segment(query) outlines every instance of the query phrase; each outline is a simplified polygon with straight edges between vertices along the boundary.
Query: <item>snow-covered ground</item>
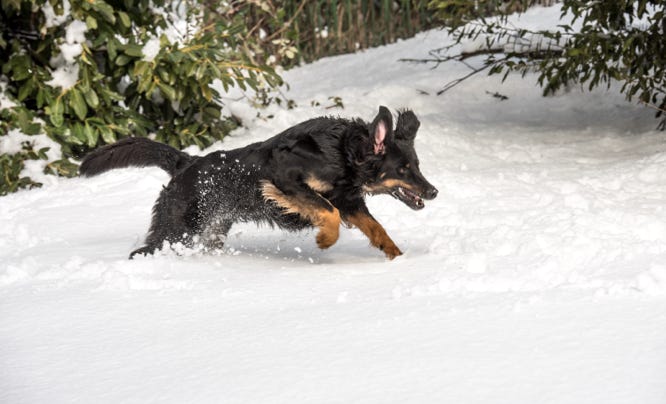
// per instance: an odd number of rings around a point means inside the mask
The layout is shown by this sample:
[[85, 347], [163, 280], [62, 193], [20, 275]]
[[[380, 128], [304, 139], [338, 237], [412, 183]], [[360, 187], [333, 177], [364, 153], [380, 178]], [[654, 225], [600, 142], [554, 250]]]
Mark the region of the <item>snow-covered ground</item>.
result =
[[[502, 85], [498, 77], [474, 77], [444, 95], [433, 95], [447, 82], [468, 72], [463, 65], [449, 64], [437, 68], [396, 62], [399, 58], [420, 57], [450, 41], [444, 32], [431, 31], [406, 41], [356, 54], [329, 58], [285, 73], [297, 109], [270, 108], [273, 119], [261, 119], [241, 101], [230, 101], [227, 107], [247, 124], [214, 149], [234, 148], [268, 137], [307, 118], [324, 114], [373, 118], [379, 105], [414, 108], [422, 123], [416, 142], [424, 175], [441, 191], [438, 198], [416, 213], [390, 197], [370, 197], [368, 206], [405, 254], [389, 262], [356, 230], [342, 229], [340, 242], [325, 252], [315, 248], [314, 232], [290, 233], [248, 225], [233, 227], [224, 251], [216, 255], [171, 254], [127, 261], [128, 252], [140, 245], [148, 226], [152, 204], [168, 176], [157, 169], [123, 169], [93, 178], [50, 181], [45, 187], [0, 198], [0, 402], [7, 403], [287, 403], [609, 403], [664, 404], [666, 397], [666, 133], [654, 131], [653, 111], [626, 103], [616, 91], [585, 93], [576, 90], [543, 99], [533, 77], [511, 77]], [[530, 23], [549, 20], [558, 10], [537, 8], [522, 17]], [[345, 109], [328, 109], [330, 95], [342, 97]], [[508, 95], [506, 102], [490, 96], [487, 92]]]

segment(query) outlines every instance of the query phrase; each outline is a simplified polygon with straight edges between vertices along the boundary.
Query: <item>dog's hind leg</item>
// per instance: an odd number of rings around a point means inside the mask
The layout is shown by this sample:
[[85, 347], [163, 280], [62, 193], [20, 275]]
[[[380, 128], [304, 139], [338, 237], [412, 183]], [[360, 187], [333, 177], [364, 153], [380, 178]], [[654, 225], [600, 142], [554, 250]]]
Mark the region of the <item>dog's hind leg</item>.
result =
[[328, 248], [337, 242], [339, 235], [339, 230], [341, 219], [339, 211], [331, 203], [316, 192], [306, 186], [288, 194], [269, 181], [265, 181], [262, 185], [262, 193], [265, 199], [275, 202], [279, 206], [284, 209], [284, 213], [296, 213], [308, 220], [315, 226], [319, 228], [319, 232], [316, 237], [316, 241], [319, 248], [324, 249]]
[[218, 250], [223, 247], [229, 231], [233, 224], [233, 220], [223, 219], [216, 219], [211, 222], [204, 230], [202, 234], [203, 242], [206, 249], [211, 250]]
[[170, 185], [163, 190], [160, 195], [153, 208], [153, 212], [151, 224], [145, 243], [146, 245], [134, 251], [130, 254], [130, 258], [138, 254], [152, 254], [163, 247], [165, 241], [173, 245], [180, 243], [187, 248], [192, 247], [194, 238], [197, 235], [201, 232], [201, 215], [197, 200], [192, 198], [184, 198], [180, 192], [175, 192], [174, 187]]
[[165, 241], [173, 245], [180, 243], [186, 247], [192, 247], [194, 232], [190, 228], [183, 226], [174, 226], [173, 221], [167, 224], [155, 219], [154, 215], [149, 233], [146, 239], [146, 245], [131, 252], [129, 258], [131, 259], [136, 255], [151, 255], [163, 248]]

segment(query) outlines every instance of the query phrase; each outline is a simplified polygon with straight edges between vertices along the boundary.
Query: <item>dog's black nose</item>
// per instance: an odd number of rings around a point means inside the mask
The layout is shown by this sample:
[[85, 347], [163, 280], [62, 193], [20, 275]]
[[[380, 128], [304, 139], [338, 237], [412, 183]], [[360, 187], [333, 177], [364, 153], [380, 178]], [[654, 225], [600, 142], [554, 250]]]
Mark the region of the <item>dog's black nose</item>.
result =
[[426, 192], [425, 197], [428, 199], [433, 199], [438, 195], [438, 191], [436, 188], [432, 188]]

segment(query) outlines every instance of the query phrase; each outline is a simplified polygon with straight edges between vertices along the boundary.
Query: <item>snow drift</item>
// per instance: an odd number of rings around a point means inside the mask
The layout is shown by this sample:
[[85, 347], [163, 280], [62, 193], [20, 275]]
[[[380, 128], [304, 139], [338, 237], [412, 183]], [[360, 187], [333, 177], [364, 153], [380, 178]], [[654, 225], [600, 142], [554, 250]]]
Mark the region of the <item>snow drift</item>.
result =
[[[285, 73], [296, 109], [270, 108], [271, 119], [257, 118], [242, 101], [229, 101], [227, 108], [247, 124], [212, 149], [232, 148], [267, 138], [302, 120], [325, 114], [371, 118], [378, 105], [413, 108], [423, 123], [416, 141], [422, 171], [440, 191], [440, 197], [416, 213], [389, 197], [369, 198], [370, 209], [405, 254], [389, 262], [356, 230], [342, 229], [340, 241], [326, 252], [316, 249], [313, 231], [294, 234], [249, 225], [233, 227], [224, 250], [217, 254], [169, 253], [128, 261], [127, 254], [141, 244], [149, 223], [151, 206], [168, 176], [158, 169], [126, 169], [91, 178], [53, 181], [41, 189], [21, 192], [0, 199], [0, 401], [16, 403], [59, 402], [273, 402], [663, 403], [666, 396], [666, 181], [666, 145], [663, 132], [653, 132], [652, 112], [626, 103], [616, 91], [585, 93], [576, 90], [543, 99], [532, 78], [511, 77], [502, 85], [497, 77], [475, 77], [440, 97], [433, 95], [443, 84], [466, 73], [464, 65], [446, 64], [437, 69], [396, 62], [400, 58], [422, 56], [450, 40], [442, 31], [431, 31], [406, 41], [356, 54], [329, 58]], [[530, 23], [547, 22], [554, 10], [536, 8], [521, 18]], [[326, 109], [329, 95], [342, 97], [344, 110]], [[505, 102], [487, 95], [495, 90], [509, 97]]]

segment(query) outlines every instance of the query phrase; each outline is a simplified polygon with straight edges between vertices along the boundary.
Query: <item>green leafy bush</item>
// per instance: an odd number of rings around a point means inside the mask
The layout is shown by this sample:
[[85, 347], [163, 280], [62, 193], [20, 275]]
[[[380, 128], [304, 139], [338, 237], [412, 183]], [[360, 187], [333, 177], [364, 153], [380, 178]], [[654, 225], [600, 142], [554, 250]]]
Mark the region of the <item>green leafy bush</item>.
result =
[[[63, 175], [76, 175], [65, 163], [70, 158], [77, 158], [94, 148], [124, 137], [154, 135], [156, 139], [178, 148], [194, 144], [204, 147], [225, 136], [236, 123], [220, 114], [222, 104], [220, 94], [210, 85], [218, 80], [225, 89], [233, 87], [258, 90], [270, 89], [281, 83], [278, 75], [269, 66], [254, 64], [247, 44], [254, 39], [239, 14], [204, 25], [201, 11], [204, 1], [173, 2], [162, 0], [117, 1], [91, 0], [1, 0], [0, 5], [0, 94], [10, 106], [0, 109], [0, 135], [7, 136], [10, 128], [18, 128], [25, 134], [37, 136], [43, 132], [62, 146], [62, 163], [48, 166], [47, 170]], [[17, 169], [25, 157], [3, 155], [3, 174], [19, 187], [35, 185], [20, 179]], [[17, 189], [4, 181], [0, 186], [0, 195]]]
[[[610, 86], [612, 82], [621, 82], [621, 90], [628, 100], [636, 100], [656, 110], [658, 117], [666, 111], [666, 0], [629, 0], [609, 2], [570, 0], [563, 0], [561, 8], [562, 16], [571, 15], [575, 23], [580, 23], [580, 27], [575, 29], [568, 25], [560, 25], [556, 31], [541, 30], [533, 31], [506, 26], [506, 12], [500, 19], [484, 19], [488, 12], [502, 13], [506, 2], [497, 0], [485, 3], [480, 10], [476, 2], [467, 0], [432, 0], [430, 6], [436, 10], [440, 18], [452, 24], [450, 30], [459, 43], [479, 38], [486, 38], [486, 45], [471, 53], [450, 54], [451, 47], [443, 48], [444, 54], [431, 61], [438, 63], [449, 60], [463, 60], [471, 56], [486, 55], [484, 66], [473, 73], [487, 69], [491, 74], [504, 73], [504, 78], [511, 70], [524, 74], [530, 71], [538, 71], [538, 83], [544, 88], [544, 94], [549, 94], [567, 85], [578, 83], [590, 90], [602, 85]], [[535, 1], [516, 0], [508, 2], [523, 10]], [[503, 46], [514, 43], [520, 47]], [[664, 128], [666, 121], [662, 121], [659, 127]]]
[[2, 175], [0, 178], [0, 195], [4, 195], [22, 188], [32, 188], [41, 186], [41, 184], [26, 176], [22, 176], [25, 160], [47, 160], [46, 150], [42, 149], [35, 151], [30, 143], [26, 142], [22, 146], [21, 152], [11, 154], [7, 153], [0, 154], [0, 172]]

